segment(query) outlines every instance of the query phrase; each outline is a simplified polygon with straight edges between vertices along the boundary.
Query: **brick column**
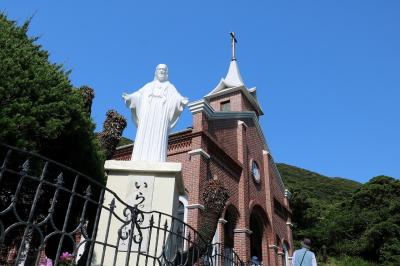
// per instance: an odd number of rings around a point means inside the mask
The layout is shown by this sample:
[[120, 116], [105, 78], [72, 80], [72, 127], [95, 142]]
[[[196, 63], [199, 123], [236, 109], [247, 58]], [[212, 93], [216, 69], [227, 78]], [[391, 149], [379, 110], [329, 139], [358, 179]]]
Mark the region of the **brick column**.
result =
[[282, 251], [278, 251], [280, 252], [277, 252], [277, 258], [278, 260], [277, 265], [281, 266], [285, 265], [283, 264], [284, 258], [283, 260], [284, 254]]
[[235, 251], [243, 262], [247, 262], [250, 261], [250, 234], [252, 233], [249, 229], [245, 228], [236, 228], [238, 229], [234, 229], [234, 249]]
[[224, 240], [225, 242], [224, 235], [224, 226], [227, 222], [227, 220], [220, 218], [218, 221], [217, 229], [218, 237], [218, 241], [219, 245], [217, 246], [219, 254], [219, 255], [223, 255], [221, 256], [217, 256], [216, 259], [216, 266], [223, 265], [224, 262], [222, 258], [223, 258], [222, 256], [224, 255]]
[[[191, 226], [197, 230], [199, 225], [200, 220], [204, 206], [202, 205], [201, 196], [202, 186], [207, 178], [207, 162], [210, 158], [210, 155], [203, 149], [204, 145], [201, 133], [192, 139], [191, 149], [188, 153], [190, 157], [190, 163], [191, 177], [189, 181], [184, 185], [188, 188], [189, 194], [188, 200], [189, 202], [187, 207], [188, 211], [188, 222]], [[208, 128], [208, 121], [202, 111], [197, 113], [193, 114], [193, 132], [200, 132]]]
[[223, 249], [223, 247], [225, 238], [224, 240], [224, 226], [227, 222], [228, 221], [222, 218], [221, 217], [218, 221], [218, 229], [217, 227], [218, 233], [218, 242], [221, 243]]
[[[264, 181], [265, 179], [264, 185], [264, 189], [266, 193], [266, 206], [268, 219], [272, 227], [273, 221], [273, 201], [272, 186], [273, 188], [272, 181], [272, 175], [269, 170], [269, 162], [270, 164], [269, 157], [269, 152], [267, 151], [263, 151], [263, 163]], [[273, 237], [268, 240], [273, 241]], [[274, 242], [270, 242], [271, 245]]]
[[250, 261], [250, 236], [251, 232], [249, 229], [249, 202], [248, 171], [249, 171], [247, 159], [246, 132], [247, 126], [244, 122], [239, 120], [238, 122], [237, 133], [238, 161], [242, 163], [243, 169], [240, 177], [239, 186], [239, 200], [238, 204], [239, 210], [240, 215], [234, 233], [235, 233], [234, 240], [235, 251], [243, 261]]
[[268, 265], [273, 266], [278, 266], [278, 247], [276, 245], [272, 244], [270, 244], [269, 247], [269, 252], [270, 264]]
[[273, 197], [272, 186], [273, 188], [272, 179], [273, 177], [269, 170], [270, 170], [269, 166], [270, 162], [269, 153], [268, 151], [263, 151], [263, 162], [264, 180], [265, 180], [264, 184], [264, 188], [266, 193], [266, 206], [268, 219], [270, 223], [266, 229], [267, 231], [268, 250], [269, 256], [269, 261], [270, 265], [277, 265], [277, 248], [274, 243], [275, 236], [274, 236], [272, 228], [273, 224]]

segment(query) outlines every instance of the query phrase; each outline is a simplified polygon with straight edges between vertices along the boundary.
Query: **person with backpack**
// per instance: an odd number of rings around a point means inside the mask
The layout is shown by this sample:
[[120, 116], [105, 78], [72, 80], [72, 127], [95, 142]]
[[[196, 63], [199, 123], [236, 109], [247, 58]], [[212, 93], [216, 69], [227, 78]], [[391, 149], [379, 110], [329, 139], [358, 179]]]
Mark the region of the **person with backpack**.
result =
[[291, 266], [317, 266], [316, 258], [314, 253], [310, 251], [311, 241], [310, 239], [306, 238], [301, 242], [302, 248], [297, 250], [293, 253]]

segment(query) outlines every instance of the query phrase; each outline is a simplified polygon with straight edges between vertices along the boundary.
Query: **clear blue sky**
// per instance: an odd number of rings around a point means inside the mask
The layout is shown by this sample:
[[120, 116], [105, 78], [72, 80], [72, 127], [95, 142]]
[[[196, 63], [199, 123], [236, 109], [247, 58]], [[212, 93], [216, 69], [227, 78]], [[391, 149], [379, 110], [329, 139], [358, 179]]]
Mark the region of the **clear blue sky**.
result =
[[[235, 31], [238, 37], [237, 58], [245, 84], [249, 87], [256, 86], [259, 99], [265, 114], [260, 120], [275, 160], [298, 166], [330, 176], [345, 177], [364, 182], [380, 173], [400, 178], [400, 0], [284, 1], [56, 1], [3, 1], [0, 7], [10, 18], [21, 23], [35, 13], [30, 30], [31, 35], [40, 36], [39, 43], [50, 52], [52, 61], [64, 64], [72, 73], [70, 77], [75, 86], [88, 85], [95, 89], [96, 96], [93, 108], [93, 117], [100, 131], [107, 110], [112, 108], [129, 118], [129, 110], [122, 104], [121, 93], [134, 91], [152, 79], [155, 66], [159, 63], [168, 63], [171, 80], [182, 94], [193, 100], [199, 99], [214, 88], [227, 71], [231, 52], [228, 32]], [[179, 130], [191, 125], [191, 114], [186, 110], [175, 130]], [[130, 121], [124, 136], [133, 138], [135, 129]]]

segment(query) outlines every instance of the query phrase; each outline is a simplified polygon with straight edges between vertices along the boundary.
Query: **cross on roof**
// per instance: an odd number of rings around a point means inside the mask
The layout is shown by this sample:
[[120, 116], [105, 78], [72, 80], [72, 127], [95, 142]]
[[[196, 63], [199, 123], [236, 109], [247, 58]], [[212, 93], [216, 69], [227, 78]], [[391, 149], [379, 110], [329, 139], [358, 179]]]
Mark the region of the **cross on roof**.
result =
[[236, 59], [236, 52], [235, 45], [237, 42], [237, 38], [236, 40], [235, 34], [234, 32], [230, 32], [231, 37], [232, 53], [232, 61], [235, 61]]

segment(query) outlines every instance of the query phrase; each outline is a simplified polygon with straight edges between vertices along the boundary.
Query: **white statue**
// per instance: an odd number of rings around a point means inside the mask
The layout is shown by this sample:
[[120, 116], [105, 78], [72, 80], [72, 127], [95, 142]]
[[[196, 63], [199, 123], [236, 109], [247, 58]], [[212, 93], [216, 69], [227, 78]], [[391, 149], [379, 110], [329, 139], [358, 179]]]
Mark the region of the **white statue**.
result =
[[154, 80], [148, 83], [143, 87], [137, 91], [131, 94], [124, 93], [122, 96], [127, 106], [131, 109], [132, 119], [137, 126], [137, 130], [132, 157], [131, 158], [132, 161], [153, 161], [166, 162], [168, 137], [170, 131], [176, 124], [180, 115], [188, 101], [188, 99], [180, 95], [174, 86], [168, 80], [168, 67], [164, 64], [159, 64], [156, 68]]

